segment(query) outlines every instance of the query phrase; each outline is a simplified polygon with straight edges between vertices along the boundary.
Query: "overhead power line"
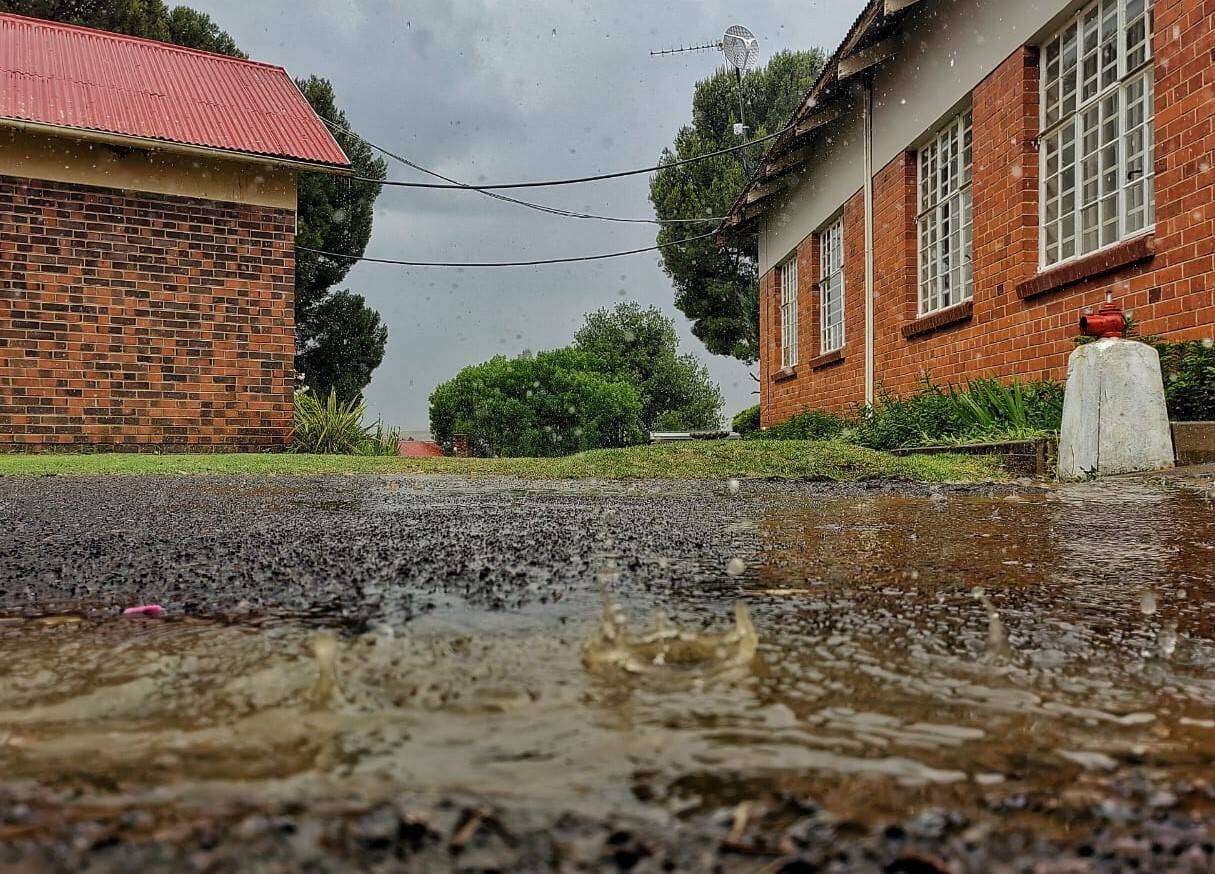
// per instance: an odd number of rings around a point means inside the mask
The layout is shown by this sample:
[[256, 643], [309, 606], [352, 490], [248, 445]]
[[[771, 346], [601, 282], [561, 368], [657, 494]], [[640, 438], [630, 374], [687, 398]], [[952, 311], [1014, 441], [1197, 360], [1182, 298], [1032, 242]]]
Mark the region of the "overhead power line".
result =
[[[389, 186], [425, 189], [487, 191], [564, 186], [622, 178], [635, 175], [640, 175], [695, 163], [746, 149], [779, 137], [794, 126], [790, 125], [772, 134], [743, 143], [693, 157], [638, 169], [566, 179], [498, 184], [472, 185], [461, 183], [430, 183], [389, 180], [379, 180], [368, 177], [355, 176], [354, 179]], [[409, 166], [428, 172], [411, 162], [406, 162]]]
[[[575, 219], [634, 224], [651, 224], [720, 223], [725, 217], [709, 217], [694, 219], [638, 219], [607, 216], [570, 210], [523, 200], [496, 193], [477, 186], [468, 185], [430, 169], [374, 143], [350, 128], [322, 118], [323, 122], [334, 129], [358, 138], [371, 148], [415, 170], [450, 183], [449, 187], [472, 190], [497, 200], [548, 214]], [[386, 185], [405, 185], [363, 176], [353, 176], [353, 180]]]
[[299, 250], [339, 260], [348, 260], [400, 266], [435, 268], [501, 268], [565, 264], [605, 260], [656, 251], [706, 239], [714, 236], [715, 231], [691, 237], [648, 247], [596, 255], [520, 261], [486, 262], [456, 262], [418, 261], [346, 255], [305, 246], [296, 246]]

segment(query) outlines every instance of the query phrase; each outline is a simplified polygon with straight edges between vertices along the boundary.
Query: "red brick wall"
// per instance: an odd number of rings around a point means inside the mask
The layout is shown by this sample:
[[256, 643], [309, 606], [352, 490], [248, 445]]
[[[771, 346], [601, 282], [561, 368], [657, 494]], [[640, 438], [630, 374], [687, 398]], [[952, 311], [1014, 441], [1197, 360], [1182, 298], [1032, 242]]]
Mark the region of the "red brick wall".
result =
[[0, 445], [84, 445], [246, 449], [288, 443], [292, 424], [293, 356], [294, 212], [286, 210], [0, 176]]
[[765, 426], [781, 421], [793, 413], [811, 409], [842, 409], [852, 405], [857, 391], [864, 393], [864, 298], [865, 276], [863, 195], [859, 191], [843, 207], [844, 230], [845, 340], [842, 360], [823, 363], [815, 361], [821, 354], [820, 295], [816, 285], [821, 277], [818, 232], [811, 234], [797, 246], [799, 286], [798, 293], [799, 361], [792, 379], [781, 377], [780, 298], [778, 270], [770, 271], [761, 281], [761, 422]]
[[[974, 143], [974, 250], [975, 292], [970, 320], [907, 339], [902, 332], [916, 317], [916, 198], [914, 154], [901, 155], [875, 174], [875, 381], [880, 388], [899, 394], [913, 392], [925, 375], [939, 383], [961, 382], [982, 375], [1063, 378], [1082, 310], [1102, 303], [1108, 289], [1119, 304], [1132, 310], [1141, 332], [1179, 339], [1215, 337], [1215, 6], [1212, 0], [1180, 0], [1155, 3], [1156, 254], [1150, 261], [1024, 300], [1017, 293], [1017, 285], [1038, 275], [1038, 62], [1036, 49], [1023, 48], [1005, 61], [973, 91]], [[845, 363], [817, 371], [801, 365], [794, 378], [773, 384], [771, 360], [780, 353], [770, 326], [763, 333], [761, 369], [764, 425], [772, 424], [806, 408], [829, 409], [863, 402], [864, 285], [863, 215], [846, 222], [848, 273], [847, 350]], [[760, 286], [769, 302], [773, 283], [769, 275]], [[849, 208], [861, 213], [860, 193], [849, 200]]]

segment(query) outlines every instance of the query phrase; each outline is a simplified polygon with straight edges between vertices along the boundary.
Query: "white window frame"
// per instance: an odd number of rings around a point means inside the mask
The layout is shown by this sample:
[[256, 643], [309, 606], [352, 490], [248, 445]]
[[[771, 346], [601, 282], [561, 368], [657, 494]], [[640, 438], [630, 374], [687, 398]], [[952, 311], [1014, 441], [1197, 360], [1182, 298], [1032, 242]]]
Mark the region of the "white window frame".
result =
[[845, 344], [845, 288], [843, 234], [843, 218], [842, 214], [818, 233], [820, 259], [819, 286], [820, 336], [820, 355], [841, 350]]
[[[1039, 267], [1054, 268], [1155, 230], [1153, 0], [1091, 0], [1073, 15], [1041, 46], [1040, 115]], [[1132, 111], [1143, 114], [1133, 128], [1127, 124]], [[1067, 64], [1074, 39], [1075, 69]]]
[[973, 116], [971, 107], [959, 112], [933, 134], [917, 153], [918, 198], [917, 205], [917, 315], [923, 316], [955, 306], [973, 298]]
[[797, 257], [795, 253], [778, 267], [778, 276], [780, 300], [780, 327], [781, 365], [782, 369], [795, 367], [798, 362], [798, 276]]

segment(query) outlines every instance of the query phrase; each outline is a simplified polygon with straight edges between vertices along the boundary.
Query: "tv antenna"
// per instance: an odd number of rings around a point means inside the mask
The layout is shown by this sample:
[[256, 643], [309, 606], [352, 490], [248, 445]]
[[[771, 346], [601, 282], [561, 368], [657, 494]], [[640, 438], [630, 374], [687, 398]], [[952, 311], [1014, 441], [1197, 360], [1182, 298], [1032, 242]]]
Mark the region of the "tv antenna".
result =
[[[759, 57], [759, 40], [749, 29], [739, 25], [733, 25], [727, 29], [722, 39], [718, 42], [686, 47], [674, 48], [650, 52], [652, 57], [714, 49], [721, 51], [727, 62], [735, 71], [738, 97], [739, 121], [733, 127], [734, 134], [745, 142], [749, 131], [746, 121], [742, 84], [744, 74]], [[741, 152], [745, 171], [750, 172], [747, 150]]]

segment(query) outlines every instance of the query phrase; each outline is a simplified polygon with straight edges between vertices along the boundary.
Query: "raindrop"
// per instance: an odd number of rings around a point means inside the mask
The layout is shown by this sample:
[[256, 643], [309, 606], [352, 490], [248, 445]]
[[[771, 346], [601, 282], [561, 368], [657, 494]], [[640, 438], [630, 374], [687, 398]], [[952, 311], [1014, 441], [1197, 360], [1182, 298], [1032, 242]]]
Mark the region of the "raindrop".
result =
[[1154, 645], [1156, 653], [1160, 658], [1167, 659], [1171, 658], [1176, 649], [1178, 641], [1178, 636], [1175, 623], [1169, 623], [1168, 625], [1160, 629], [1156, 637]]
[[1140, 600], [1140, 612], [1146, 616], [1150, 616], [1156, 613], [1158, 605], [1157, 597], [1155, 593], [1151, 591], [1144, 592]]

